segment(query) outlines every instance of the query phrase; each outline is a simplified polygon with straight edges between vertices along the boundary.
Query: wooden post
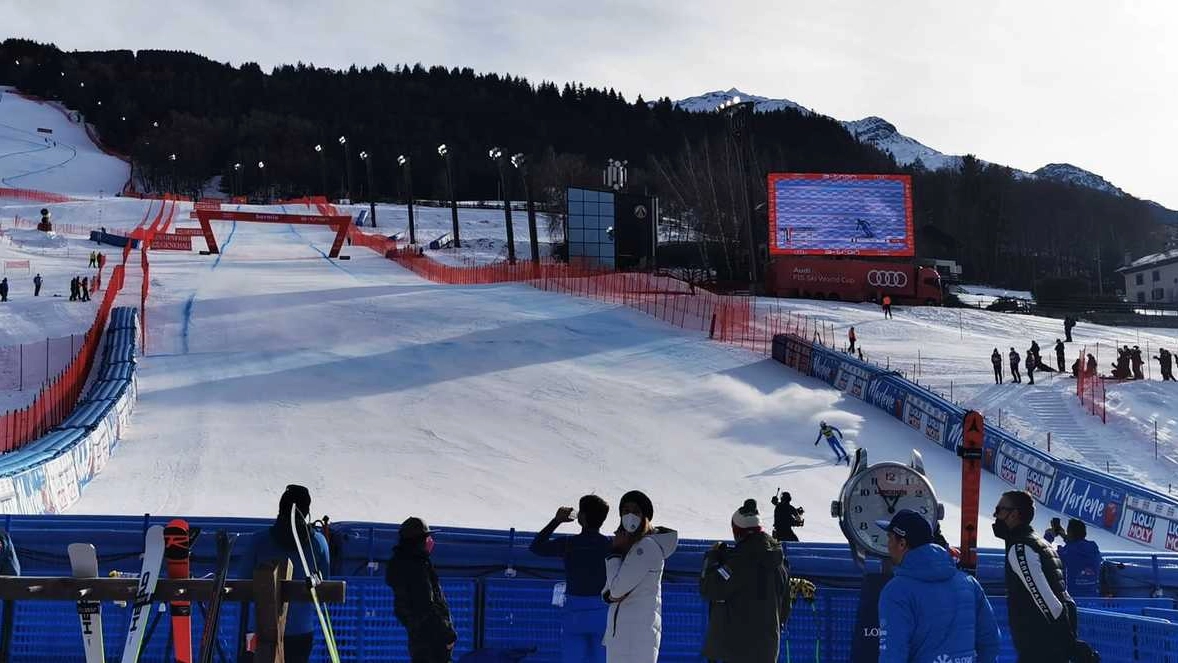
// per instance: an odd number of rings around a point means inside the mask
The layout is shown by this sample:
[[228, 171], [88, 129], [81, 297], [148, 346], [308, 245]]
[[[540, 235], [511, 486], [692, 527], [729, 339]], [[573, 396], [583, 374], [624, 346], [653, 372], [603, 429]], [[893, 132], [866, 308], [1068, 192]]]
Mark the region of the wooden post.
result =
[[289, 559], [265, 561], [254, 570], [255, 611], [257, 632], [257, 645], [254, 659], [258, 663], [284, 663], [283, 641], [287, 611], [287, 604], [282, 599], [278, 583], [283, 580], [291, 580], [293, 567]]

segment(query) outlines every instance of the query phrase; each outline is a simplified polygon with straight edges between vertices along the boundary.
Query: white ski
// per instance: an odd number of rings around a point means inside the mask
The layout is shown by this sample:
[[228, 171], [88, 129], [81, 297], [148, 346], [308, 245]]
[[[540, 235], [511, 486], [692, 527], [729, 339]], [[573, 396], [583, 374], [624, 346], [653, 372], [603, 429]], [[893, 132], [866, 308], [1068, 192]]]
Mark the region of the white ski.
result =
[[163, 562], [164, 544], [163, 527], [156, 525], [147, 530], [145, 538], [145, 548], [140, 576], [136, 595], [132, 610], [127, 637], [123, 652], [122, 663], [137, 663], [145, 634], [150, 608], [153, 603], [152, 598]]
[[[94, 600], [89, 600], [83, 595], [77, 600], [77, 610], [79, 615], [86, 663], [105, 663], [101, 609], [101, 602]], [[73, 543], [68, 546], [68, 552], [73, 578], [97, 578], [98, 566], [95, 546], [88, 543]]]
[[[318, 598], [317, 587], [322, 580], [322, 575], [316, 571], [314, 573], [308, 563], [301, 539], [300, 531], [296, 523], [296, 517], [301, 517], [306, 525], [307, 516], [300, 513], [297, 508], [292, 508], [290, 524], [298, 555], [306, 580], [312, 600], [324, 637], [327, 652], [332, 663], [341, 663], [329, 617]], [[308, 543], [308, 547], [313, 546], [313, 536], [310, 525], [307, 523], [308, 534], [311, 539]], [[314, 562], [314, 550], [310, 549], [312, 560]]]

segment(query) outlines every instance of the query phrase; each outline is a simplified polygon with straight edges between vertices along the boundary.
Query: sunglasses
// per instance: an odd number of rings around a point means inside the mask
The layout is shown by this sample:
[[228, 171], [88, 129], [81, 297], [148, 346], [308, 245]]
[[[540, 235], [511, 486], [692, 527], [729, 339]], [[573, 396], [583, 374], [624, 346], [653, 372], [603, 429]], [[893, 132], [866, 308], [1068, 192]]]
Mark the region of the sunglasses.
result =
[[995, 508], [994, 517], [1001, 517], [1001, 514], [1005, 512], [1015, 511], [1018, 509], [1011, 507], [1005, 507], [1000, 505]]

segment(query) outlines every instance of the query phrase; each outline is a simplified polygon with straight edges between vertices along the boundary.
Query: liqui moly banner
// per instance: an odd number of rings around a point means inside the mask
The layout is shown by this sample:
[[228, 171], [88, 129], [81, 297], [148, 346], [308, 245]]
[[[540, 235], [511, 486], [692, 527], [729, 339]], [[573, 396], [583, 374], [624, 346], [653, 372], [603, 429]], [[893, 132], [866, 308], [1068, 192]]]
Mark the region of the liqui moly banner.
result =
[[1043, 504], [1049, 508], [1071, 517], [1078, 518], [1091, 525], [1116, 532], [1122, 521], [1123, 511], [1122, 503], [1126, 496], [1126, 491], [1119, 486], [1114, 485], [1115, 480], [1110, 477], [1090, 478], [1087, 473], [1074, 472], [1064, 468], [1059, 468], [1054, 484]]
[[1119, 533], [1122, 537], [1157, 549], [1178, 552], [1178, 507], [1169, 503], [1130, 493], [1124, 500], [1124, 514]]
[[946, 446], [946, 441], [948, 429], [954, 422], [950, 422], [949, 417], [952, 413], [930, 398], [920, 396], [911, 392], [905, 400], [903, 421], [912, 428], [922, 434], [931, 441], [941, 446]]
[[866, 400], [867, 388], [871, 379], [876, 372], [856, 362], [842, 360], [835, 378], [834, 386], [841, 391], [862, 400]]
[[1050, 458], [1020, 443], [1014, 442], [1005, 442], [1000, 446], [996, 459], [995, 470], [1000, 479], [1014, 488], [1027, 491], [1036, 501], [1050, 505], [1047, 501], [1053, 484], [1056, 479], [1056, 470]]

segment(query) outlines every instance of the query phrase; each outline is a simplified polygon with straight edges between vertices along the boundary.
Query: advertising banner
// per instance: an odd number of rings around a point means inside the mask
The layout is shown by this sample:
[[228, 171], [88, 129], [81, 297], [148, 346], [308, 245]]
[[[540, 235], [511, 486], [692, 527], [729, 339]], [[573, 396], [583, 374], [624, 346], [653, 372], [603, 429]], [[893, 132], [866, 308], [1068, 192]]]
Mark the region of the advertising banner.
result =
[[1014, 488], [1027, 491], [1038, 501], [1050, 505], [1047, 500], [1051, 492], [1052, 484], [1056, 479], [1056, 469], [1051, 458], [1021, 443], [1008, 441], [1003, 443], [999, 449], [995, 469], [1000, 479]]
[[797, 335], [789, 334], [787, 335], [778, 335], [784, 337], [783, 357], [779, 360], [789, 367], [805, 375], [810, 375], [812, 367], [812, 345]]
[[1137, 494], [1128, 494], [1124, 501], [1124, 514], [1119, 532], [1122, 537], [1162, 550], [1178, 552], [1178, 506]]
[[13, 477], [13, 482], [21, 514], [36, 514], [53, 513], [53, 502], [45, 476], [43, 465], [38, 465]]
[[875, 376], [868, 385], [865, 401], [887, 412], [897, 419], [903, 419], [906, 399], [910, 389], [910, 385], [896, 375], [890, 374]]
[[838, 370], [843, 360], [844, 356], [820, 346], [813, 346], [811, 352], [812, 362], [810, 375], [830, 384], [834, 385]]
[[866, 400], [867, 388], [871, 378], [879, 372], [852, 360], [844, 359], [840, 364], [834, 382], [834, 386], [841, 391], [862, 400]]
[[[44, 464], [45, 477], [52, 502], [52, 513], [62, 513], [80, 498], [80, 490], [71, 453], [63, 453]], [[79, 444], [85, 445], [84, 438]]]
[[203, 236], [203, 230], [198, 227], [176, 227], [174, 230], [174, 234], [182, 236]]
[[[956, 424], [960, 435], [960, 415], [951, 416], [957, 414], [933, 398], [918, 394], [914, 390], [905, 398], [904, 411], [901, 420], [933, 442], [944, 447], [947, 443], [949, 428]], [[956, 443], [947, 447], [955, 451]]]
[[167, 250], [188, 251], [192, 251], [192, 236], [169, 233], [157, 233], [151, 241], [150, 249], [155, 250]]
[[0, 514], [19, 514], [21, 513], [16, 491], [12, 478], [8, 477], [0, 477]]
[[1110, 477], [1101, 477], [1073, 471], [1061, 463], [1057, 470], [1054, 483], [1044, 504], [1049, 508], [1070, 517], [1078, 518], [1089, 524], [1116, 532], [1121, 523], [1123, 512], [1122, 504], [1126, 496], [1126, 491], [1113, 483], [1117, 480]]

